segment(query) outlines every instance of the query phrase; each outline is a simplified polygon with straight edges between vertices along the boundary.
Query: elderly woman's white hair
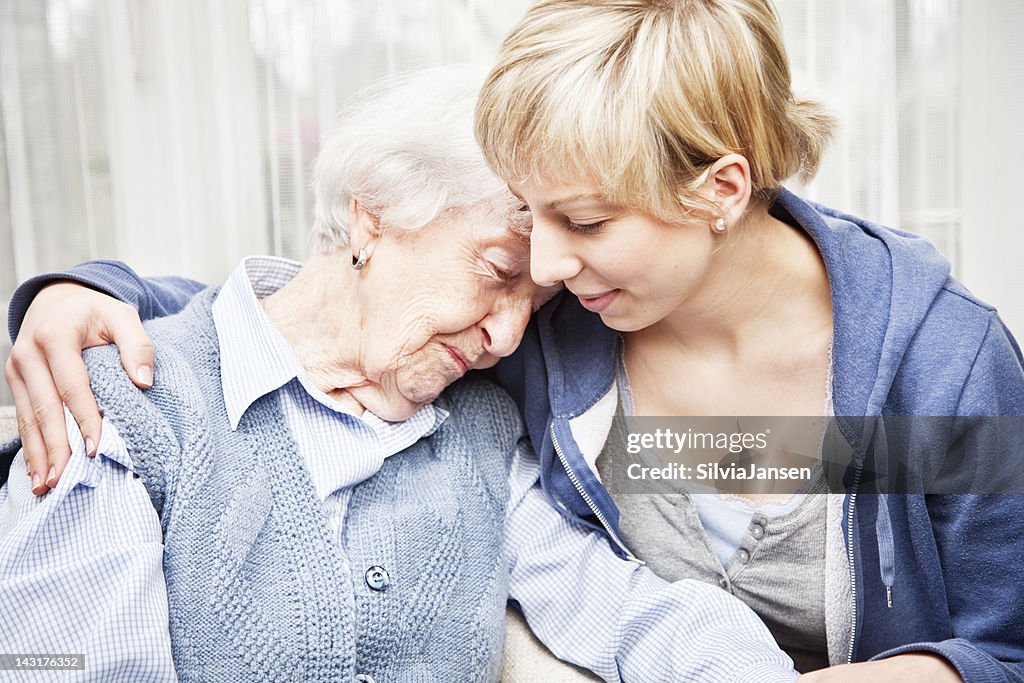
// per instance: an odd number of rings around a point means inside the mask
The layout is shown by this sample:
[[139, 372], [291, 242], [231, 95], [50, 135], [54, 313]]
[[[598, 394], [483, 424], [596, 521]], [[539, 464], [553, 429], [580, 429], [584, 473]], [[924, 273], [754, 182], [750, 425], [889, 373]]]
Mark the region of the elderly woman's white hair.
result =
[[310, 239], [311, 251], [324, 254], [349, 243], [348, 219], [350, 198], [356, 198], [362, 206], [378, 216], [384, 227], [412, 230], [425, 226], [446, 211], [490, 202], [504, 214], [512, 209], [513, 199], [504, 182], [498, 179], [487, 165], [474, 138], [474, 109], [484, 71], [470, 66], [440, 66], [392, 76], [356, 94], [339, 115], [334, 129], [326, 136], [314, 166], [315, 219]]

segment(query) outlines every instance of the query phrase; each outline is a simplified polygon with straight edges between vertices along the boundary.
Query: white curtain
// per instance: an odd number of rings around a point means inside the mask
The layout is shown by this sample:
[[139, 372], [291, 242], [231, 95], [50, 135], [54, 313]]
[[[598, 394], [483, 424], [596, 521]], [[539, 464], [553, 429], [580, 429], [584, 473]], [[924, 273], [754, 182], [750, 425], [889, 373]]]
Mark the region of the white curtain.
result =
[[[420, 65], [457, 61], [489, 64], [502, 37], [529, 4], [523, 0], [0, 0], [0, 306], [18, 283], [29, 275], [93, 258], [122, 258], [144, 274], [183, 274], [211, 282], [220, 281], [244, 254], [264, 252], [302, 258], [312, 210], [307, 175], [321, 135], [349, 93], [380, 75]], [[929, 236], [967, 278], [986, 278], [981, 293], [1001, 306], [1012, 327], [1024, 333], [1024, 309], [1016, 301], [1023, 285], [1011, 256], [1022, 244], [1007, 213], [1024, 174], [1016, 161], [1024, 151], [1019, 126], [1024, 110], [1019, 84], [1023, 61], [1016, 37], [1024, 26], [1024, 2], [1010, 0], [777, 0], [798, 89], [830, 103], [843, 125], [817, 179], [799, 191], [828, 204]], [[995, 158], [1004, 194], [985, 196], [985, 183]], [[982, 226], [962, 230], [967, 212]], [[0, 335], [0, 360], [6, 357], [6, 335]], [[985, 266], [992, 254], [1001, 255], [996, 268]], [[0, 404], [10, 400], [0, 387]]]
[[1024, 2], [1017, 0], [775, 0], [783, 20], [796, 86], [830, 104], [841, 120], [841, 127], [816, 180], [800, 191], [823, 203], [928, 237], [952, 261], [954, 274], [979, 296], [995, 305], [1013, 333], [1024, 336], [1024, 270], [1018, 262], [1024, 248], [1016, 197], [1024, 183], [1024, 87], [1024, 46], [1018, 38], [1024, 29]]
[[819, 201], [883, 223], [928, 236], [957, 266], [959, 233], [958, 100], [960, 84], [960, 59], [957, 50], [960, 0], [778, 0], [797, 89], [825, 101], [841, 119], [840, 129], [823, 163], [820, 175], [802, 191]]
[[961, 213], [964, 227], [961, 234], [961, 275], [972, 291], [995, 305], [1020, 341], [1024, 334], [1024, 268], [1020, 263], [1024, 250], [1024, 234], [1018, 201], [1024, 182], [1024, 45], [1020, 38], [1024, 28], [1024, 3], [1020, 0], [974, 0], [964, 3], [959, 49], [963, 75], [960, 92], [960, 134], [957, 158], [961, 181]]
[[[379, 76], [416, 66], [449, 62], [490, 63], [503, 34], [525, 9], [525, 3], [463, 0], [0, 0], [0, 305], [4, 309], [17, 283], [33, 274], [96, 258], [121, 258], [144, 274], [182, 274], [209, 282], [221, 281], [243, 255], [260, 252], [303, 258], [311, 216], [309, 168], [321, 136], [348, 95]], [[0, 363], [6, 360], [9, 345], [6, 334], [0, 335]], [[0, 381], [0, 405], [11, 401], [6, 386]]]

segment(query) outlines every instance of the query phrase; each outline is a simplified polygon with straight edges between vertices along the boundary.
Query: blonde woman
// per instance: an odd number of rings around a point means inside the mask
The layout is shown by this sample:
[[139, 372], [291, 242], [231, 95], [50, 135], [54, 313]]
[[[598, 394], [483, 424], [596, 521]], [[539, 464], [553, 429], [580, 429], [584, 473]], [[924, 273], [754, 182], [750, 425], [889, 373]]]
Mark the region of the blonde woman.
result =
[[624, 467], [623, 448], [595, 446], [577, 435], [599, 430], [609, 402], [635, 416], [998, 416], [1024, 413], [1024, 375], [1019, 348], [995, 312], [949, 276], [949, 265], [928, 242], [804, 201], [781, 186], [791, 175], [813, 175], [834, 123], [820, 105], [794, 98], [778, 17], [768, 0], [551, 0], [536, 4], [507, 38], [477, 104], [477, 136], [491, 165], [532, 211], [531, 275], [539, 285], [564, 284], [570, 294], [540, 313], [533, 352], [544, 357], [548, 391], [526, 394], [527, 415], [545, 402], [553, 419], [550, 439], [534, 428], [534, 444], [557, 441], [557, 453], [594, 505], [585, 505], [556, 465], [549, 484], [577, 516], [605, 518], [612, 542], [642, 558], [664, 578], [715, 581], [753, 607], [803, 672], [844, 664], [806, 680], [1017, 680], [1024, 672], [1024, 573], [1016, 556], [1024, 496], [857, 495], [861, 468], [872, 466], [874, 432], [845, 434], [861, 457], [850, 466], [843, 495], [794, 496], [789, 504], [730, 497], [611, 494], [597, 481]]
[[[1024, 414], [1024, 375], [1019, 348], [995, 312], [949, 276], [949, 264], [925, 241], [803, 200], [781, 187], [787, 177], [813, 174], [834, 122], [816, 103], [794, 99], [778, 18], [768, 0], [548, 0], [534, 5], [506, 39], [477, 106], [477, 135], [490, 164], [532, 212], [531, 274], [536, 283], [568, 288], [536, 314], [517, 353], [497, 365], [498, 378], [519, 402], [540, 460], [543, 486], [561, 513], [602, 533], [621, 555], [641, 559], [667, 579], [692, 578], [720, 586], [753, 607], [808, 680], [948, 681], [1016, 680], [1024, 674], [1024, 573], [1016, 552], [1024, 499], [1009, 495], [862, 495], [860, 476], [879, 436], [877, 415], [995, 416]], [[603, 483], [622, 466], [614, 416], [829, 416], [835, 414], [870, 428], [845, 434], [858, 454], [838, 495], [791, 496], [780, 502], [753, 497], [629, 495], [609, 490]], [[154, 285], [129, 281], [121, 271], [99, 264], [64, 273], [148, 309], [171, 298]], [[115, 328], [130, 371], [148, 361], [135, 324], [112, 306], [76, 329]], [[82, 340], [67, 339], [60, 353], [25, 342], [25, 364], [66, 368]], [[93, 419], [85, 392], [79, 384], [60, 393], [83, 421]], [[25, 286], [14, 299], [13, 320], [18, 321], [43, 279]], [[30, 310], [31, 330], [59, 310], [52, 304]], [[43, 381], [37, 395], [57, 394]], [[944, 446], [965, 441], [954, 432]], [[24, 430], [40, 429], [29, 417]]]

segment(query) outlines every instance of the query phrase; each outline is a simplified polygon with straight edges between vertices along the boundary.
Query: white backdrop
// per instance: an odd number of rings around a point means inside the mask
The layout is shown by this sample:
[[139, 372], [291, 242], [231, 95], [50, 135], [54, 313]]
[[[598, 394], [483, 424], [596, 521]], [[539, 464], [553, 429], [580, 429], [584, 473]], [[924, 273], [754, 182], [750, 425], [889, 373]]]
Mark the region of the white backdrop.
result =
[[[311, 211], [307, 172], [321, 135], [348, 94], [377, 76], [410, 67], [452, 61], [489, 63], [502, 36], [529, 4], [521, 0], [0, 0], [0, 306], [18, 282], [33, 274], [93, 258], [118, 258], [145, 274], [182, 274], [210, 282], [222, 280], [243, 254], [272, 253], [302, 258]], [[798, 191], [827, 204], [929, 236], [954, 263], [955, 272], [976, 292], [997, 305], [1013, 331], [1024, 334], [1024, 270], [1014, 263], [1024, 244], [1014, 214], [1016, 189], [1023, 186], [1024, 50], [1017, 39], [1024, 27], [1024, 2], [1016, 0], [778, 0], [798, 89], [830, 103], [843, 125], [816, 181]], [[5, 335], [0, 335], [0, 362], [6, 356]]]

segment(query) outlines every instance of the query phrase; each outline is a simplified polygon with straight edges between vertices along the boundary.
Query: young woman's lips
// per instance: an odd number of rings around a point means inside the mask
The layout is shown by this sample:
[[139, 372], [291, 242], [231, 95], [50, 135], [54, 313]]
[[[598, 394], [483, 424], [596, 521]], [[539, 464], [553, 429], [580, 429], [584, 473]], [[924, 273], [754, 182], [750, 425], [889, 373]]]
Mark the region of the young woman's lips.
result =
[[577, 295], [580, 302], [586, 309], [596, 313], [601, 313], [612, 303], [619, 293], [620, 289], [615, 289], [600, 294], [587, 296], [581, 295]]
[[457, 349], [446, 344], [442, 344], [452, 358], [460, 369], [460, 374], [464, 375], [468, 371], [469, 367], [468, 361], [462, 353]]

